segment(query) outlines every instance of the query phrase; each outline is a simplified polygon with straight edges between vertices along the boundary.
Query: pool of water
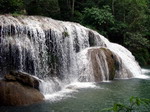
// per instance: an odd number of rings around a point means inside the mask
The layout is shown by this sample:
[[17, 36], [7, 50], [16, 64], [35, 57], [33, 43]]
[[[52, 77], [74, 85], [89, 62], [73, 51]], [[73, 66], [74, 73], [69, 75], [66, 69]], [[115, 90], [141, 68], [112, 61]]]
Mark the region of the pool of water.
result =
[[[41, 103], [35, 104], [29, 106], [9, 107], [0, 107], [0, 112], [98, 112], [104, 108], [109, 107], [110, 107], [115, 103], [123, 103], [127, 104], [129, 102], [129, 98], [132, 96], [134, 96], [142, 98], [149, 98], [150, 100], [150, 78], [132, 78], [134, 79], [120, 80], [116, 80], [109, 82], [105, 82], [99, 83], [92, 87], [88, 88], [87, 87], [80, 89], [82, 88], [79, 88], [65, 95], [65, 97], [56, 97], [55, 100], [47, 100]], [[150, 69], [146, 68], [147, 69], [143, 69], [144, 74], [145, 74], [148, 76], [150, 76]], [[150, 110], [149, 108], [148, 110], [140, 111], [143, 112], [149, 112]]]

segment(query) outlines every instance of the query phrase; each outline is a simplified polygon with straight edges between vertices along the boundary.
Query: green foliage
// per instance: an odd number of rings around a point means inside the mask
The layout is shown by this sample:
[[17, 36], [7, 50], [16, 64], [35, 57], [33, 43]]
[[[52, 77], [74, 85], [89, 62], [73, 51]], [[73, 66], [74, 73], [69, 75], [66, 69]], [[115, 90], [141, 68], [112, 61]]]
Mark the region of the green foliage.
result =
[[24, 10], [23, 12], [24, 9], [24, 4], [23, 0], [0, 0], [0, 12], [1, 14], [10, 13], [14, 13], [18, 12], [21, 13], [21, 11], [23, 15], [24, 13], [23, 14]]
[[129, 48], [133, 51], [134, 50], [139, 50], [143, 48], [149, 48], [150, 47], [150, 43], [148, 39], [144, 38], [140, 32], [132, 32], [134, 33], [130, 32], [126, 32], [125, 44], [129, 47], [127, 48]]
[[[150, 54], [150, 4], [150, 0], [0, 0], [0, 14], [3, 14], [10, 13], [14, 16], [18, 16], [21, 14], [35, 15], [39, 15], [51, 17], [56, 19], [67, 20], [76, 22], [80, 23], [85, 26], [93, 29], [97, 31], [109, 39], [110, 41], [118, 43], [123, 45], [129, 49], [135, 56], [141, 65], [150, 63], [150, 59], [148, 59]], [[68, 35], [64, 34], [63, 34], [65, 38]]]
[[150, 54], [148, 50], [149, 49], [144, 48], [143, 49], [137, 50], [133, 52], [133, 54], [136, 58], [139, 63], [139, 64], [143, 66], [148, 64], [149, 61], [150, 63]]
[[83, 14], [81, 12], [77, 11], [75, 11], [74, 14], [74, 18], [72, 20], [75, 22], [81, 23], [82, 25], [83, 21], [82, 23], [83, 19]]
[[64, 31], [63, 33], [62, 31], [62, 36], [65, 37], [69, 37], [69, 36], [68, 32]]
[[94, 29], [97, 29], [101, 32], [103, 32], [103, 34], [107, 32], [111, 25], [114, 24], [114, 18], [112, 14], [111, 15], [111, 10], [109, 6], [103, 6], [103, 8], [101, 9], [93, 7], [91, 8], [84, 8], [86, 9], [82, 12], [84, 13], [83, 18], [83, 23], [87, 25], [91, 25], [92, 26], [96, 28]]
[[84, 13], [84, 20], [88, 23], [93, 25], [97, 25], [100, 26], [104, 24], [105, 25], [106, 24], [110, 24], [114, 23], [113, 15], [110, 13], [111, 10], [109, 6], [105, 6], [101, 9], [92, 7], [93, 8], [85, 8]]
[[148, 50], [150, 47], [150, 40], [149, 40], [142, 35], [142, 34], [138, 32], [134, 33], [127, 32], [126, 34], [125, 43], [126, 47], [130, 50], [131, 50], [131, 51], [135, 57], [137, 61], [138, 61], [140, 65], [147, 65], [148, 63], [149, 61], [150, 63], [150, 54]]
[[59, 16], [60, 14], [59, 10], [58, 1], [56, 0], [24, 0], [25, 2], [26, 10], [28, 15], [38, 15], [47, 16], [55, 18], [59, 19], [57, 18], [61, 17]]
[[104, 109], [100, 112], [104, 111], [113, 112], [136, 112], [134, 111], [138, 110], [138, 108], [141, 108], [139, 107], [143, 105], [145, 108], [149, 109], [150, 103], [150, 99], [141, 98], [135, 97], [132, 96], [129, 101], [129, 104], [127, 105], [119, 103], [116, 103], [112, 106], [114, 107]]

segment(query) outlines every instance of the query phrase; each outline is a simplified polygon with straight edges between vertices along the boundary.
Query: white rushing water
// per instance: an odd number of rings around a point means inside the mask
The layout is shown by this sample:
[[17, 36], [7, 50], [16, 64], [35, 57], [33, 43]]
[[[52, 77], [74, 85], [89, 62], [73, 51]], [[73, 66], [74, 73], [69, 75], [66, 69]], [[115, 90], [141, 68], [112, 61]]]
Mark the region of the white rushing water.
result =
[[142, 72], [143, 74], [150, 73], [150, 69], [144, 69], [143, 67]]
[[[110, 77], [110, 69], [107, 57], [106, 51], [110, 53], [111, 52], [114, 65], [116, 69], [114, 78], [123, 78], [138, 77], [142, 74], [141, 69], [131, 52], [122, 46], [114, 43], [109, 42], [106, 38], [94, 31], [84, 27], [79, 24], [70, 22], [65, 22], [54, 20], [50, 18], [43, 17], [29, 16], [23, 16], [15, 17], [8, 15], [1, 15], [0, 18], [0, 75], [1, 77], [5, 74], [11, 70], [18, 70], [29, 73], [33, 75], [38, 77], [44, 81], [41, 82], [40, 89], [47, 99], [48, 98], [52, 99], [53, 96], [60, 96], [60, 94], [66, 94], [71, 91], [75, 91], [79, 88], [94, 87], [93, 83], [85, 83], [86, 82], [105, 81], [109, 81]], [[95, 74], [95, 68], [99, 72]], [[92, 56], [96, 57], [93, 61]], [[97, 65], [94, 64], [95, 61]], [[79, 83], [83, 81], [84, 83]]]
[[60, 91], [52, 93], [52, 94], [47, 93], [46, 95], [45, 93], [45, 100], [53, 101], [57, 101], [70, 97], [74, 97], [73, 94], [77, 93], [79, 89], [91, 88], [94, 89], [103, 89], [99, 87], [97, 87], [94, 83], [88, 82], [73, 82], [75, 83], [70, 83], [70, 84], [63, 87]]
[[150, 76], [146, 75], [150, 73], [150, 69], [146, 69], [142, 68], [142, 75], [137, 76], [136, 78], [145, 79], [150, 79]]

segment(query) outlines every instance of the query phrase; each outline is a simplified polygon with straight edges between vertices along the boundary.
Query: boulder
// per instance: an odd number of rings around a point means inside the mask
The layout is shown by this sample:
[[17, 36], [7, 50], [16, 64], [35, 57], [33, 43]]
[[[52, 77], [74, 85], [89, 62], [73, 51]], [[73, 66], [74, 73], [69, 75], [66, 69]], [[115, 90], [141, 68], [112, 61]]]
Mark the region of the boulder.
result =
[[39, 84], [40, 80], [39, 79], [34, 77], [31, 75], [30, 74], [19, 71], [12, 71], [8, 74], [7, 74], [4, 76], [5, 80], [10, 81], [16, 81], [21, 83], [25, 85], [27, 85], [31, 87], [39, 90]]
[[[94, 48], [96, 49], [91, 49], [88, 51], [89, 57], [91, 61], [93, 72], [93, 74], [95, 78], [96, 83], [98, 81], [102, 81], [104, 76], [103, 76], [104, 74], [106, 79], [104, 80], [113, 80], [115, 76], [115, 72], [117, 68], [116, 63], [117, 63], [117, 59], [115, 55], [108, 49], [104, 48]], [[106, 76], [107, 75], [109, 76]]]
[[109, 80], [113, 80], [115, 78], [117, 70], [118, 71], [119, 71], [120, 63], [117, 56], [113, 52], [108, 49], [104, 47], [92, 47], [87, 49], [86, 49], [81, 52], [78, 54], [80, 58], [78, 58], [78, 60], [80, 64], [79, 69], [80, 69], [79, 74], [80, 72], [80, 76], [78, 80], [84, 82], [90, 81], [93, 82], [97, 82]]
[[38, 90], [29, 86], [26, 86], [16, 81], [9, 81], [1, 80], [0, 83], [0, 105], [7, 106], [16, 106], [27, 105], [35, 103], [42, 101], [43, 101], [44, 97]]

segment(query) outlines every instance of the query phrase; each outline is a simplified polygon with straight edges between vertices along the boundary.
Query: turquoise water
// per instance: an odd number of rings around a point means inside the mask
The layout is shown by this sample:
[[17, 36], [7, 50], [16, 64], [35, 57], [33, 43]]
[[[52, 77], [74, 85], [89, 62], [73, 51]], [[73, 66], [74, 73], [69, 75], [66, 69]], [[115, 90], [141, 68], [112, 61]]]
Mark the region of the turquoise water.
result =
[[[51, 101], [47, 100], [47, 101], [41, 103], [28, 106], [18, 107], [0, 107], [0, 112], [98, 112], [104, 108], [109, 107], [110, 107], [114, 104], [112, 103], [123, 103], [127, 104], [128, 101], [131, 96], [136, 96], [142, 98], [149, 98], [150, 100], [150, 79], [149, 78], [145, 79], [137, 79], [119, 80], [115, 80], [111, 82], [104, 82], [96, 84], [97, 88], [85, 88], [80, 89], [76, 92], [69, 93], [70, 97], [61, 99], [62, 100]], [[141, 112], [150, 112], [150, 109], [146, 109], [148, 110], [141, 110]], [[146, 73], [145, 74], [150, 76], [150, 72]]]

